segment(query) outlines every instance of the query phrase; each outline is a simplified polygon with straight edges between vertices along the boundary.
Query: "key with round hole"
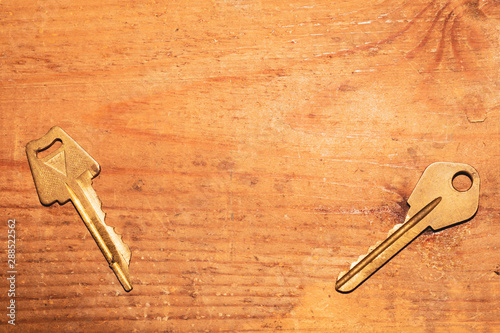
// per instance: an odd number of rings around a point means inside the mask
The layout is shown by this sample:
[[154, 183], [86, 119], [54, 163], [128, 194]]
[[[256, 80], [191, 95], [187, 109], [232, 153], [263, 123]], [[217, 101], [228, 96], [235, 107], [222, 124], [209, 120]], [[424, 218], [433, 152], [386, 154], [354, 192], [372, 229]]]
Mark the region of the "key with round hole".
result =
[[[111, 268], [126, 291], [132, 290], [129, 273], [129, 267], [131, 252], [129, 248], [111, 227], [107, 226], [104, 221], [105, 215], [101, 208], [101, 202], [93, 188], [91, 180], [100, 173], [100, 165], [68, 135], [60, 127], [53, 127], [42, 138], [29, 142], [26, 147], [26, 152], [39, 198], [42, 204], [47, 206], [57, 202], [61, 205], [71, 201], [76, 208]], [[39, 152], [47, 150], [57, 143], [61, 144], [59, 148], [43, 157], [39, 156]]]
[[[472, 218], [475, 214], [478, 208], [480, 179], [476, 170], [469, 164], [438, 162], [428, 166], [425, 170], [408, 200], [410, 207], [405, 223], [396, 225], [390, 232], [387, 239], [370, 248], [367, 255], [361, 256], [356, 262], [352, 264], [350, 270], [339, 275], [335, 288], [339, 292], [350, 292], [356, 288], [426, 229], [430, 228], [435, 231], [445, 228]], [[471, 181], [470, 189], [462, 190], [454, 189], [453, 180], [460, 175], [466, 175]]]

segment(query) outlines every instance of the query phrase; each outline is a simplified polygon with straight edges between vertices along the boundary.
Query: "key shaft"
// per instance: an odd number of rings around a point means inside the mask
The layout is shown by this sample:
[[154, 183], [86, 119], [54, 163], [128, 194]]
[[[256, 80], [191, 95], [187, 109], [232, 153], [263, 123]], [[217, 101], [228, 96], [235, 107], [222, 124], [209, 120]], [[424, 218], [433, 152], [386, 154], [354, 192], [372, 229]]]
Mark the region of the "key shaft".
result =
[[353, 290], [382, 266], [420, 234], [430, 226], [424, 219], [441, 201], [441, 196], [432, 201], [406, 222], [393, 233], [372, 251], [361, 260], [354, 265], [348, 272], [340, 277], [336, 283], [335, 290], [342, 292], [349, 292]]
[[77, 181], [72, 184], [65, 184], [70, 195], [71, 200], [99, 248], [124, 289], [127, 292], [132, 290], [132, 286], [130, 280], [128, 267], [128, 263], [122, 255], [117, 247], [117, 243], [113, 238], [118, 237], [111, 228], [106, 225], [104, 221], [104, 214], [99, 206], [96, 206], [96, 202], [92, 202], [91, 198]]

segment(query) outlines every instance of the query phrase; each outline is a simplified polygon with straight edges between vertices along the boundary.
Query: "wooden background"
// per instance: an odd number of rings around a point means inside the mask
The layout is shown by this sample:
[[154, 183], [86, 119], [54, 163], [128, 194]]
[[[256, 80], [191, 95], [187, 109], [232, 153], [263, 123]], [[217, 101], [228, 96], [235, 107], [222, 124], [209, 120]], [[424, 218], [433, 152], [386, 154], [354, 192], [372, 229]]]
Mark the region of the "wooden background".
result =
[[[492, 0], [470, 1], [325, 1], [321, 0], [263, 1], [231, 0], [193, 1], [1, 0], [0, 5], [0, 161], [1, 248], [0, 314], [2, 331], [131, 332], [275, 331], [320, 332], [403, 332], [500, 332], [500, 181], [500, 2]], [[345, 296], [333, 290], [337, 275], [406, 216], [406, 201], [426, 166], [436, 161], [467, 162], [478, 170], [482, 180], [479, 212], [471, 221], [437, 233], [426, 232], [357, 290]], [[124, 292], [72, 205], [43, 207], [38, 199], [24, 151], [27, 142], [42, 136], [55, 124], [63, 128], [101, 164], [102, 171], [93, 184], [103, 203], [107, 224], [115, 227], [132, 250], [131, 273], [134, 291]], [[17, 220], [17, 327], [7, 325], [7, 219]]]

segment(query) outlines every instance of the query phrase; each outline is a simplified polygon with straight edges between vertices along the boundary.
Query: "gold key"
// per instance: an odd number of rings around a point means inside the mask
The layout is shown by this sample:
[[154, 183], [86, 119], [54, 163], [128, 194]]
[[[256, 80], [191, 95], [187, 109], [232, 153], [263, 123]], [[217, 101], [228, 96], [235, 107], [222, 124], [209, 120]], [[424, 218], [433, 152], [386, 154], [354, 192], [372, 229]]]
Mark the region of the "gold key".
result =
[[[430, 228], [435, 231], [442, 229], [472, 218], [475, 214], [478, 208], [480, 179], [476, 170], [471, 166], [466, 164], [438, 162], [428, 165], [407, 202], [410, 206], [405, 223], [396, 225], [390, 232], [387, 239], [369, 249], [368, 254], [360, 257], [357, 262], [353, 263], [349, 271], [340, 273], [335, 288], [339, 292], [351, 292], [426, 229]], [[466, 190], [457, 190], [453, 185], [453, 179], [459, 175], [465, 175], [471, 180], [471, 186]]]
[[[115, 231], [104, 223], [105, 215], [101, 208], [101, 202], [93, 188], [91, 180], [100, 173], [100, 165], [68, 135], [60, 127], [53, 127], [42, 138], [29, 142], [26, 147], [26, 152], [39, 198], [42, 204], [47, 206], [57, 202], [61, 205], [71, 200], [111, 268], [126, 291], [132, 290], [129, 274], [129, 267], [131, 252], [129, 248]], [[59, 148], [44, 157], [39, 157], [39, 152], [46, 150], [57, 142], [61, 144]]]

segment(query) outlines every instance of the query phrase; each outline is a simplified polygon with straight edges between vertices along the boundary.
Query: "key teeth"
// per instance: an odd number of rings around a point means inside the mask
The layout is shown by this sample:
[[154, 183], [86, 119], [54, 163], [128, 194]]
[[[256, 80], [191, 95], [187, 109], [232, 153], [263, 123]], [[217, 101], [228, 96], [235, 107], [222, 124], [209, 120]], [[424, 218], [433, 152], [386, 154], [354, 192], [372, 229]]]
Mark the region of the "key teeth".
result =
[[116, 231], [115, 227], [110, 227], [115, 236], [127, 247], [128, 247], [123, 241], [123, 235], [120, 234], [116, 232]]
[[[362, 255], [360, 255], [356, 261], [351, 264], [349, 270], [350, 270], [354, 267], [370, 253], [379, 246], [382, 242], [383, 241], [379, 241], [370, 247], [369, 248], [366, 254]], [[339, 279], [348, 272], [346, 271], [347, 272], [342, 272], [339, 277]]]
[[[367, 255], [373, 251], [375, 249], [383, 242], [381, 241], [377, 241], [375, 244], [369, 247]], [[366, 255], [362, 256], [365, 257]]]
[[348, 273], [348, 271], [342, 271], [339, 275], [337, 279], [337, 281], [341, 279], [344, 275]]
[[116, 240], [115, 244], [120, 245], [119, 248], [117, 245], [117, 249], [119, 253], [125, 260], [128, 266], [130, 264], [131, 254], [131, 252], [129, 246], [123, 241], [123, 237], [122, 235], [117, 233], [114, 227], [107, 226], [110, 236]]
[[388, 233], [388, 237], [398, 230], [404, 223], [402, 223], [398, 224], [394, 225], [394, 226]]
[[351, 269], [362, 260], [368, 255], [366, 254], [364, 255], [360, 255], [356, 261], [351, 264], [350, 269]]
[[[369, 247], [368, 252], [364, 255], [360, 255], [356, 261], [351, 264], [349, 269], [348, 271], [344, 271], [340, 273], [337, 279], [337, 281], [339, 280], [346, 274], [351, 270], [360, 262], [380, 245], [383, 241], [381, 240], [379, 241], [378, 241], [373, 245]], [[396, 224], [390, 231], [389, 230], [388, 237], [399, 229], [404, 223], [400, 224]]]
[[[123, 235], [117, 233], [115, 229], [115, 227], [112, 228], [114, 233], [116, 234], [119, 239], [123, 244], [125, 247], [127, 251], [128, 249], [128, 253], [131, 253], [129, 246], [123, 241]], [[127, 263], [128, 265], [130, 261], [130, 256], [128, 256]]]
[[92, 177], [89, 181], [89, 186], [93, 191], [93, 193], [91, 194], [95, 195], [95, 199], [99, 209], [101, 212], [103, 217], [105, 218], [106, 214], [103, 210], [102, 207], [102, 202], [95, 191], [92, 185], [93, 185], [93, 179]]
[[110, 226], [106, 224], [105, 217], [106, 219], [106, 214], [102, 209], [102, 202], [96, 195], [96, 202], [98, 203], [99, 213], [102, 217], [104, 224], [112, 235], [117, 238], [120, 243], [124, 248], [124, 252], [119, 249], [118, 249], [121, 255], [125, 260], [128, 266], [130, 264], [131, 256], [131, 252], [129, 247], [123, 240], [123, 235], [117, 233], [115, 227]]

